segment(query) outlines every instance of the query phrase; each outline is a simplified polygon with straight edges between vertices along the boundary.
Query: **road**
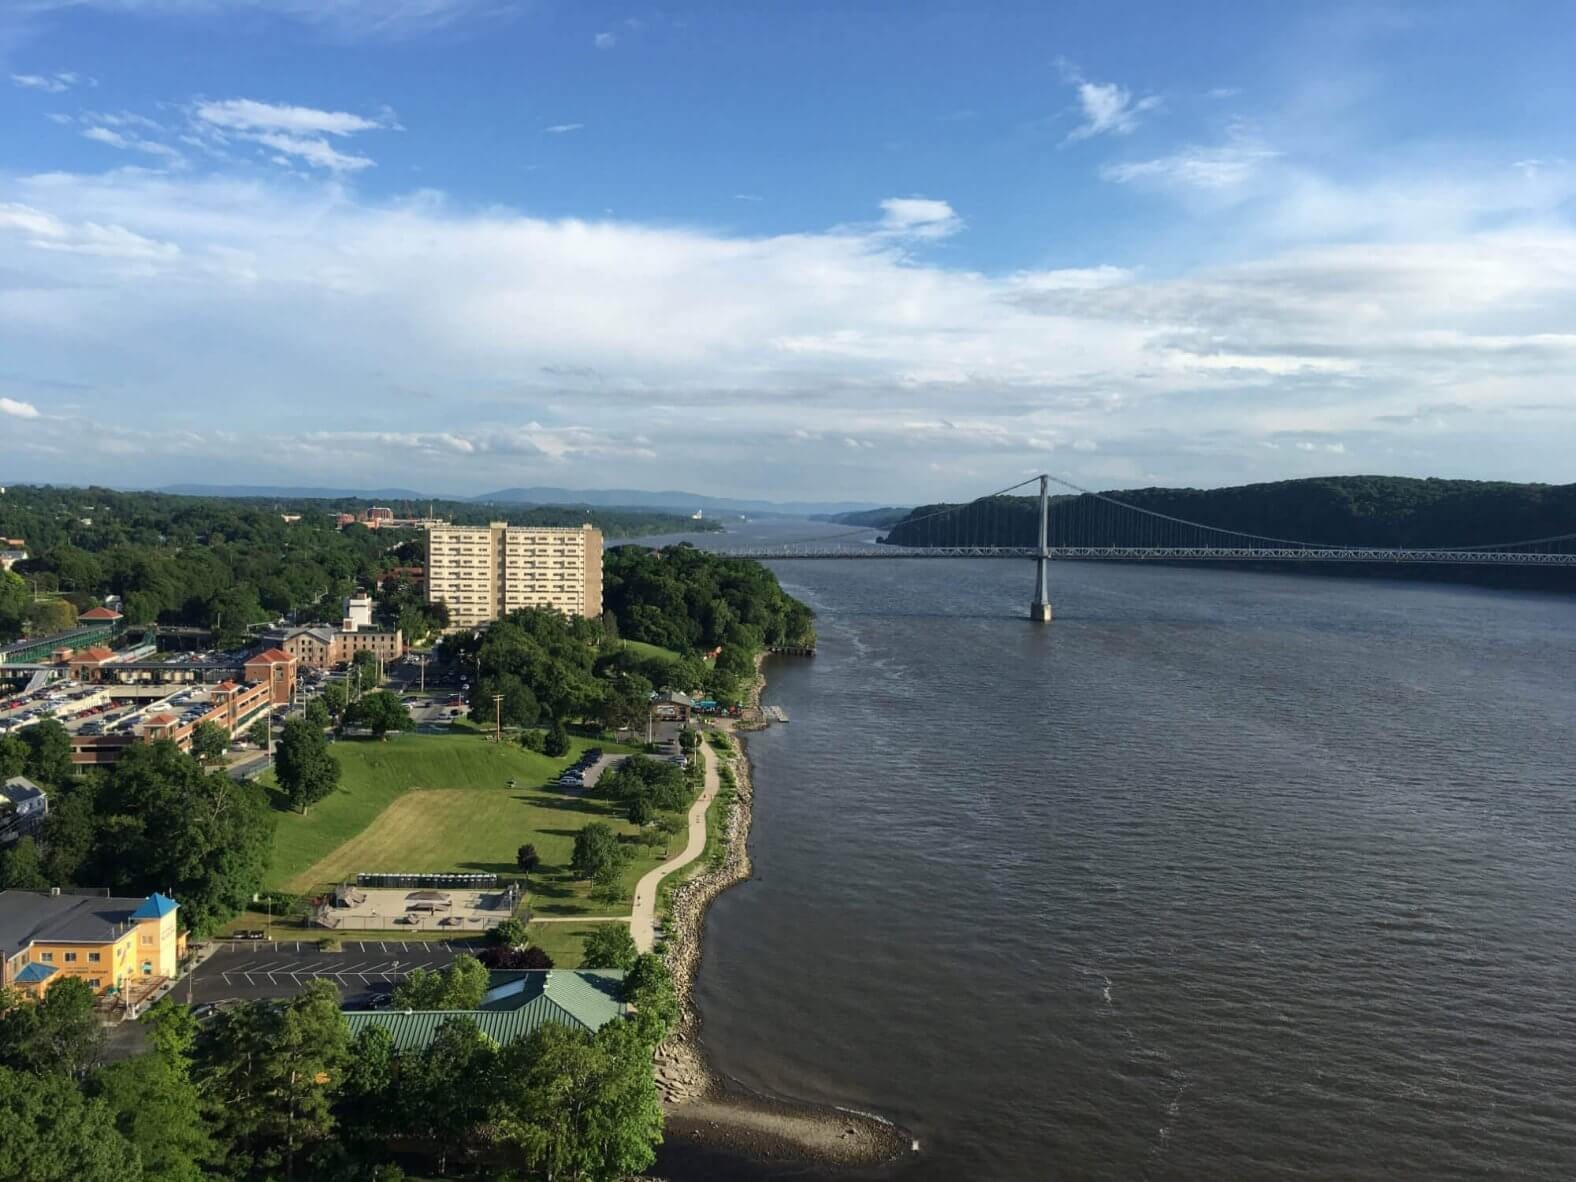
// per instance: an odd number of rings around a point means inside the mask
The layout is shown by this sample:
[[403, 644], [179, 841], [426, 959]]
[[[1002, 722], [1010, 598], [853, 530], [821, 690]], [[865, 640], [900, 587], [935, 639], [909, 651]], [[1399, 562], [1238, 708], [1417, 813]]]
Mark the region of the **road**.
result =
[[[344, 943], [342, 952], [322, 952], [314, 941], [228, 942], [198, 968], [190, 988], [190, 1001], [197, 1003], [234, 999], [251, 999], [291, 997], [315, 978], [334, 981], [346, 1003], [365, 1003], [373, 995], [390, 991], [412, 968], [443, 969], [464, 949], [439, 941], [348, 941]], [[188, 999], [187, 984], [182, 981], [172, 995], [183, 1001]]]
[[720, 784], [717, 755], [709, 743], [703, 740], [699, 747], [704, 765], [703, 789], [689, 811], [688, 841], [683, 851], [643, 876], [636, 885], [631, 918], [631, 930], [638, 952], [651, 952], [655, 942], [654, 911], [658, 888], [664, 878], [699, 858], [704, 850], [707, 836], [706, 811], [718, 792]]

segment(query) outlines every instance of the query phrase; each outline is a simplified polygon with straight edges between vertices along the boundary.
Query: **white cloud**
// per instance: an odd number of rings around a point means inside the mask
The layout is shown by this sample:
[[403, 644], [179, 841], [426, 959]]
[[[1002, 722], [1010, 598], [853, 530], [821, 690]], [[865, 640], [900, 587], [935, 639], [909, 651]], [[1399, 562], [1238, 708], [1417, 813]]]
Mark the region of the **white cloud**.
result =
[[71, 72], [62, 72], [53, 74], [11, 74], [11, 82], [19, 88], [39, 90], [48, 93], [61, 93], [70, 89], [82, 80], [80, 76]]
[[1074, 86], [1083, 122], [1065, 137], [1064, 144], [1107, 134], [1126, 135], [1136, 129], [1141, 115], [1161, 107], [1161, 98], [1152, 95], [1136, 99], [1131, 91], [1117, 83], [1094, 83], [1084, 78], [1074, 65], [1059, 59], [1058, 66], [1065, 81]]
[[882, 229], [891, 234], [922, 239], [938, 239], [952, 235], [963, 229], [963, 223], [947, 201], [918, 197], [887, 198], [879, 203], [883, 213]]
[[6, 397], [0, 397], [0, 414], [20, 418], [32, 419], [40, 417], [40, 413], [34, 405], [28, 402], [16, 400]]
[[343, 138], [373, 130], [398, 130], [398, 124], [392, 112], [386, 110], [376, 119], [352, 113], [245, 99], [200, 102], [195, 108], [194, 120], [199, 142], [209, 145], [215, 137], [221, 145], [232, 136], [270, 149], [270, 159], [286, 167], [302, 164], [337, 174], [349, 173], [375, 166], [371, 157], [338, 149], [325, 137]]
[[584, 129], [585, 124], [576, 122], [574, 123], [565, 123], [546, 126], [543, 130], [549, 134], [560, 135], [569, 133]]
[[179, 151], [164, 144], [136, 136], [128, 136], [101, 126], [92, 126], [82, 132], [83, 137], [116, 149], [137, 151], [167, 160], [174, 164], [184, 163], [185, 158]]
[[1255, 178], [1262, 166], [1281, 155], [1241, 129], [1234, 129], [1226, 142], [1214, 146], [1189, 145], [1172, 154], [1150, 160], [1109, 164], [1101, 168], [1100, 174], [1104, 179], [1120, 183], [1146, 182], [1160, 186], [1206, 190], [1228, 190], [1237, 188]]
[[594, 36], [593, 43], [595, 48], [599, 50], [608, 50], [613, 48], [617, 42], [617, 36], [611, 32], [599, 32]]
[[[1000, 472], [1056, 455], [1059, 470], [1210, 483], [1328, 470], [1328, 465], [1550, 478], [1576, 438], [1568, 381], [1576, 359], [1576, 232], [1557, 213], [1576, 193], [1576, 178], [1550, 177], [1537, 217], [1516, 214], [1521, 179], [1503, 168], [1505, 190], [1463, 190], [1486, 204], [1449, 232], [1263, 246], [1280, 208], [1229, 217], [1244, 262], [1165, 275], [1107, 265], [992, 274], [935, 265], [911, 253], [914, 238], [963, 231], [955, 210], [938, 197], [893, 197], [871, 221], [767, 236], [457, 208], [436, 193], [372, 202], [337, 184], [138, 171], [0, 179], [0, 349], [10, 372], [80, 381], [92, 413], [79, 423], [43, 418], [40, 445], [87, 448], [115, 479], [150, 479], [178, 449], [182, 469], [238, 478], [302, 476], [330, 463], [348, 479], [375, 480], [396, 464], [405, 483], [437, 489], [507, 483], [591, 456], [616, 461], [621, 480], [656, 487], [683, 458], [725, 485], [898, 494], [917, 473]], [[215, 432], [169, 441], [191, 402], [220, 390], [214, 420], [259, 444], [246, 477]], [[360, 424], [291, 435], [285, 422]], [[47, 390], [14, 384], [8, 394], [43, 405]], [[1347, 204], [1383, 204], [1376, 191], [1344, 191]], [[793, 438], [829, 440], [830, 447], [784, 447]], [[1486, 434], [1506, 441], [1497, 458], [1481, 446]]]
[[384, 128], [383, 122], [346, 112], [329, 111], [300, 106], [271, 104], [248, 99], [234, 99], [224, 101], [199, 103], [195, 112], [199, 119], [220, 128], [246, 132], [280, 132], [294, 134], [328, 134], [340, 136]]
[[416, 36], [454, 24], [468, 16], [495, 19], [511, 15], [518, 6], [510, 0], [21, 0], [21, 8], [41, 11], [53, 8], [93, 7], [101, 10], [156, 16], [208, 16], [221, 11], [261, 12], [302, 22], [336, 36], [390, 40]]
[[736, 193], [732, 195], [734, 200], [752, 202], [759, 202], [764, 199], [761, 195], [745, 193]]

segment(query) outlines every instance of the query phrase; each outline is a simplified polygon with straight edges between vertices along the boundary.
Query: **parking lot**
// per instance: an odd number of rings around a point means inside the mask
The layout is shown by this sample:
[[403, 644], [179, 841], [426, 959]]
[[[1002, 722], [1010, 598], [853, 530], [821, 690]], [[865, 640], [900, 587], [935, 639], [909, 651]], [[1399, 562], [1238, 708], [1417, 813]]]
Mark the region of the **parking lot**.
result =
[[[375, 995], [388, 992], [414, 968], [439, 969], [447, 966], [464, 948], [445, 941], [346, 941], [341, 952], [323, 952], [314, 941], [228, 942], [198, 968], [189, 992], [193, 1004], [231, 999], [250, 1000], [291, 996], [315, 979], [333, 980], [346, 1003], [363, 1004]], [[184, 988], [176, 995], [185, 1001]]]

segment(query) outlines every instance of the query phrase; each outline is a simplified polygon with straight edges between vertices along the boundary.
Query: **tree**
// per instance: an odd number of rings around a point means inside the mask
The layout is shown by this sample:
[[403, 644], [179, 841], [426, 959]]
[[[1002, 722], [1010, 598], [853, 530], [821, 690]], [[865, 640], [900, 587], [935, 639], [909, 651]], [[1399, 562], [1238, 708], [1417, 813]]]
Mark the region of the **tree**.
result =
[[24, 774], [30, 750], [28, 744], [18, 735], [0, 736], [0, 781]]
[[379, 685], [381, 680], [381, 662], [375, 653], [364, 650], [354, 654], [351, 667], [358, 694]]
[[368, 728], [376, 739], [383, 739], [389, 730], [400, 731], [408, 730], [414, 725], [409, 711], [396, 694], [386, 691], [377, 691], [368, 694], [357, 700], [347, 711], [347, 723]]
[[601, 924], [584, 939], [583, 968], [631, 970], [639, 954], [629, 928], [621, 922]]
[[71, 603], [64, 599], [36, 600], [28, 606], [27, 615], [33, 634], [46, 635], [67, 631], [75, 627], [77, 623], [77, 611]]
[[514, 918], [509, 918], [489, 930], [487, 934], [488, 942], [493, 945], [508, 948], [517, 948], [527, 946], [529, 938], [525, 924]]
[[192, 733], [191, 746], [192, 753], [201, 763], [210, 764], [220, 761], [224, 756], [229, 744], [229, 736], [226, 730], [217, 723], [210, 721], [205, 721], [198, 724]]
[[647, 797], [636, 797], [626, 804], [626, 815], [630, 821], [638, 826], [644, 826], [650, 823], [656, 816], [655, 807]]
[[95, 804], [98, 793], [98, 782], [92, 778], [52, 795], [42, 834], [44, 851], [43, 870], [51, 885], [65, 885], [77, 882], [80, 869], [92, 856], [97, 838], [97, 820]]
[[285, 722], [282, 735], [275, 751], [275, 769], [277, 780], [287, 799], [305, 815], [309, 806], [323, 800], [338, 788], [341, 768], [330, 752], [324, 733], [305, 718], [291, 718]]
[[54, 719], [46, 719], [26, 728], [21, 734], [29, 749], [26, 771], [28, 776], [47, 785], [60, 786], [72, 776], [71, 743], [69, 734], [61, 723]]
[[247, 741], [260, 748], [266, 748], [269, 743], [271, 729], [269, 720], [265, 717], [257, 720], [250, 725], [246, 732]]
[[[73, 792], [92, 802], [93, 846], [79, 873], [83, 880], [112, 888], [117, 894], [142, 895], [161, 889], [180, 901], [183, 918], [200, 934], [240, 911], [258, 890], [271, 848], [274, 815], [262, 788], [207, 771], [168, 739], [128, 746], [100, 789], [93, 793]], [[46, 840], [54, 841], [54, 827], [46, 825]]]
[[103, 1067], [89, 1079], [85, 1092], [107, 1105], [117, 1130], [132, 1147], [147, 1179], [162, 1182], [200, 1182], [210, 1176], [204, 1166], [217, 1163], [221, 1156], [204, 1119], [200, 1094], [190, 1078], [186, 1061], [151, 1052]]
[[520, 737], [520, 744], [528, 750], [538, 753], [545, 753], [545, 733], [537, 729], [528, 729], [521, 732]]
[[199, 1041], [196, 1079], [206, 1092], [231, 1147], [229, 1161], [236, 1172], [275, 1176], [280, 1165], [286, 1177], [293, 1175], [296, 1156], [328, 1140], [336, 1126], [332, 1107], [346, 1076], [349, 1058], [348, 1032], [334, 984], [319, 978], [282, 1006], [260, 1001], [222, 1014]]
[[138, 1155], [115, 1127], [112, 1111], [102, 1100], [87, 1099], [69, 1078], [56, 1074], [39, 1075], [0, 1066], [0, 1182], [137, 1182], [144, 1177]]
[[327, 706], [320, 697], [314, 697], [307, 704], [304, 711], [304, 716], [307, 721], [320, 730], [324, 730], [332, 725], [332, 716]]
[[20, 635], [31, 598], [26, 582], [12, 570], [0, 571], [0, 643], [12, 641]]
[[571, 746], [569, 736], [561, 718], [555, 718], [545, 738], [543, 750], [545, 754], [553, 758], [561, 758], [569, 753]]
[[471, 1010], [479, 1007], [487, 989], [488, 970], [477, 958], [461, 954], [445, 969], [439, 972], [415, 968], [393, 991], [393, 1004], [396, 1009], [427, 1010]]
[[477, 1142], [471, 1131], [486, 1118], [492, 1091], [491, 1080], [497, 1055], [495, 1044], [479, 1030], [474, 1019], [456, 1018], [440, 1024], [430, 1044], [419, 1054], [402, 1058], [399, 1085], [401, 1126], [434, 1147], [440, 1174], [445, 1173], [451, 1146], [467, 1147]]
[[651, 682], [637, 673], [626, 673], [611, 682], [602, 703], [600, 721], [608, 729], [644, 729], [651, 707]]
[[343, 715], [348, 703], [348, 693], [343, 683], [339, 682], [328, 682], [323, 688], [318, 698], [327, 709], [332, 717], [337, 719]]
[[534, 844], [527, 843], [517, 847], [516, 866], [522, 875], [528, 876], [541, 864], [541, 858]]
[[93, 989], [77, 977], [64, 977], [49, 988], [41, 1000], [30, 1003], [14, 997], [0, 1004], [0, 1065], [38, 1073], [58, 1073], [80, 1078], [96, 1064], [103, 1047], [104, 1034], [95, 1014]]
[[660, 817], [657, 822], [657, 828], [664, 838], [664, 856], [666, 857], [672, 838], [686, 831], [687, 827], [686, 822], [676, 815], [667, 814]]
[[542, 970], [554, 968], [553, 959], [539, 947], [518, 948], [490, 947], [483, 950], [479, 958], [487, 968], [495, 970]]
[[44, 872], [36, 843], [32, 836], [24, 836], [8, 849], [0, 849], [0, 889], [19, 889], [34, 890], [45, 889], [51, 885]]
[[492, 1110], [494, 1129], [513, 1162], [541, 1177], [606, 1182], [643, 1172], [655, 1159], [654, 1147], [661, 1141], [662, 1111], [651, 1067], [650, 1052], [630, 1023], [612, 1022], [593, 1035], [550, 1023], [503, 1049], [499, 1056], [499, 1100]]
[[623, 984], [623, 999], [636, 1010], [636, 1020], [646, 1041], [653, 1047], [665, 1040], [679, 1019], [679, 1005], [669, 969], [661, 957], [647, 952], [638, 956], [626, 972]]
[[577, 878], [592, 879], [607, 867], [621, 868], [626, 856], [611, 826], [604, 822], [590, 822], [578, 832], [575, 839], [570, 866]]

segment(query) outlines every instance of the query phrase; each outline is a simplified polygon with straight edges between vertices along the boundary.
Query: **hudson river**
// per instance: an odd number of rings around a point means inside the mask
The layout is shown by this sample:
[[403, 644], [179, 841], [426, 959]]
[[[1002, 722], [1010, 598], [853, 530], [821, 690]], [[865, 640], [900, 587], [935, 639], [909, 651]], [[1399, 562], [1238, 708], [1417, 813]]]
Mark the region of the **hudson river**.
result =
[[1053, 564], [1054, 624], [1036, 627], [1024, 618], [1033, 578], [1028, 562], [785, 562], [774, 569], [818, 614], [819, 656], [770, 662], [766, 702], [784, 705], [793, 722], [750, 739], [757, 785], [753, 880], [722, 895], [709, 915], [698, 993], [705, 1045], [719, 1070], [764, 1093], [875, 1110], [913, 1131], [923, 1151], [876, 1176], [898, 1179], [1576, 1178], [1576, 600], [1437, 585], [1118, 565]]

